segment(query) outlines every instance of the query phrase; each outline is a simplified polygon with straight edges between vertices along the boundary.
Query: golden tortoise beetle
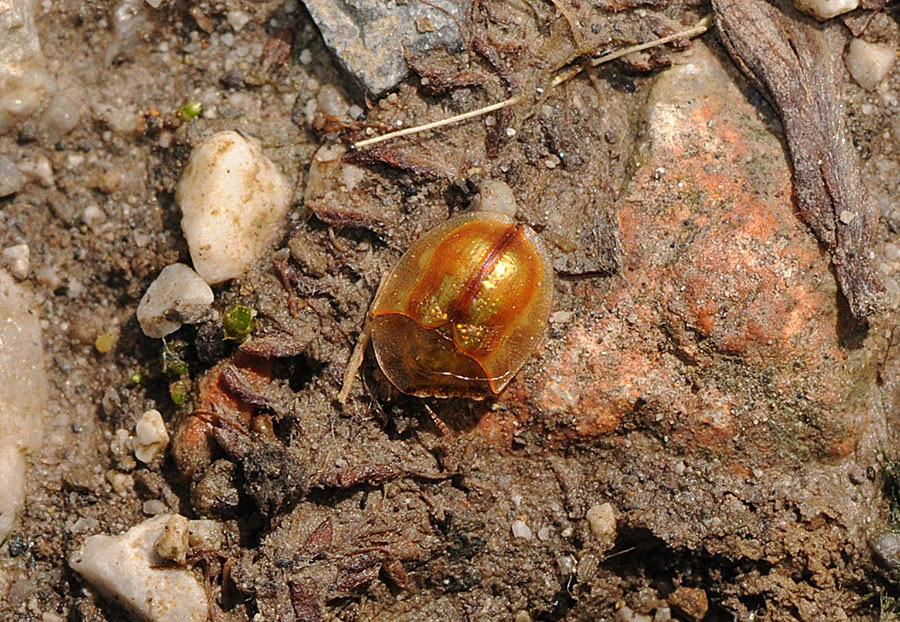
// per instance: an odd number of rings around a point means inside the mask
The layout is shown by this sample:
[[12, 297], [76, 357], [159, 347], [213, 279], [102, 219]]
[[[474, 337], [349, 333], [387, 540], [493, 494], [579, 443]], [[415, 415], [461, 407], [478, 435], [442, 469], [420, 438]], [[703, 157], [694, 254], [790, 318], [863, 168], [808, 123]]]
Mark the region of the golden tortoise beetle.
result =
[[369, 338], [379, 366], [393, 385], [403, 393], [421, 397], [463, 397], [482, 399], [500, 393], [523, 365], [542, 338], [549, 318], [553, 295], [553, 272], [549, 254], [541, 238], [532, 229], [501, 212], [481, 210], [459, 214], [425, 233], [405, 253], [382, 282], [374, 298], [362, 334], [345, 373], [343, 387], [337, 399], [346, 402], [352, 382], [360, 366]]

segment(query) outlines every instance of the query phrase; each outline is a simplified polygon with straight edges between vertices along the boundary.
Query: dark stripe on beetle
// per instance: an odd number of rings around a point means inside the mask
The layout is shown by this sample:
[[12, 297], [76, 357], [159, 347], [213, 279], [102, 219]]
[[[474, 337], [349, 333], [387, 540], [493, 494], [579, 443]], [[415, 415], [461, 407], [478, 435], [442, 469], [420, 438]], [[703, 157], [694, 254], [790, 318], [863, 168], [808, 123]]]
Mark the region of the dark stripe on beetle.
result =
[[454, 324], [460, 317], [472, 304], [479, 291], [482, 282], [494, 268], [502, 256], [512, 245], [523, 228], [522, 223], [518, 223], [508, 228], [492, 247], [487, 250], [484, 256], [480, 261], [479, 267], [468, 279], [448, 311], [448, 320]]

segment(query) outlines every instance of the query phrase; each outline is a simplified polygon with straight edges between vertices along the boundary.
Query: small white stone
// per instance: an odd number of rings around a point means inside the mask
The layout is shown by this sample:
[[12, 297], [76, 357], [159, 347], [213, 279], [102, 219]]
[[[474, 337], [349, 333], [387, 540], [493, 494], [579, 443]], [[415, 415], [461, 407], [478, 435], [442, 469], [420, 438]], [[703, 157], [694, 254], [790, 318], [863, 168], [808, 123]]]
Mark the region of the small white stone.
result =
[[331, 84], [325, 84], [319, 90], [316, 96], [318, 108], [323, 114], [339, 118], [346, 118], [349, 114], [349, 104], [345, 95], [339, 88]]
[[137, 525], [124, 534], [117, 536], [96, 535], [87, 538], [82, 547], [69, 558], [69, 565], [102, 595], [124, 607], [138, 617], [151, 622], [206, 622], [208, 614], [206, 593], [190, 570], [168, 567], [158, 553], [156, 546], [171, 515], [163, 514]]
[[29, 181], [36, 181], [48, 188], [55, 186], [55, 179], [51, 164], [48, 158], [41, 154], [37, 154], [19, 161], [16, 165], [21, 174]]
[[874, 90], [890, 71], [896, 56], [896, 47], [888, 44], [869, 43], [861, 39], [853, 39], [849, 44], [845, 58], [846, 65], [853, 78], [859, 85], [868, 90]]
[[3, 263], [8, 269], [13, 276], [20, 280], [24, 280], [28, 275], [30, 268], [30, 249], [29, 245], [24, 243], [5, 248], [2, 252]]
[[653, 622], [671, 622], [672, 618], [671, 613], [671, 609], [668, 607], [662, 606], [664, 607], [659, 607], [655, 610], [653, 618]]
[[859, 0], [794, 0], [794, 4], [795, 8], [802, 12], [822, 20], [829, 19], [857, 8], [859, 4]]
[[213, 135], [195, 147], [176, 190], [176, 199], [182, 210], [182, 226], [196, 271], [210, 284], [219, 283], [242, 275], [278, 236], [291, 204], [292, 190], [279, 170], [264, 154], [259, 146], [233, 131], [225, 131]]
[[564, 555], [557, 559], [557, 565], [562, 576], [567, 577], [574, 575], [577, 567], [577, 560], [571, 555]]
[[206, 282], [188, 266], [178, 263], [170, 265], [163, 269], [144, 294], [137, 308], [137, 319], [145, 335], [152, 338], [161, 338], [177, 330], [185, 323], [196, 323], [208, 316], [214, 297], [212, 290]]
[[227, 11], [226, 18], [229, 24], [236, 33], [243, 29], [250, 20], [250, 16], [246, 12], [237, 10]]
[[550, 323], [566, 323], [572, 320], [574, 313], [570, 311], [557, 311], [552, 313], [549, 319]]
[[608, 547], [614, 543], [616, 535], [616, 528], [617, 524], [614, 509], [610, 503], [605, 503], [601, 504], [596, 504], [589, 508], [585, 516], [589, 524], [591, 531], [595, 537]]
[[135, 426], [134, 449], [135, 458], [148, 465], [166, 450], [169, 442], [169, 436], [161, 414], [158, 410], [152, 409], [143, 413]]
[[511, 530], [514, 537], [528, 540], [532, 540], [532, 532], [529, 526], [522, 520], [516, 520], [511, 523]]
[[152, 499], [145, 501], [142, 505], [142, 512], [149, 516], [156, 516], [165, 513], [168, 509], [166, 505], [162, 500], [156, 499]]
[[188, 530], [189, 546], [192, 551], [212, 550], [223, 546], [225, 542], [225, 534], [222, 524], [217, 521], [208, 519], [199, 519], [189, 521]]
[[91, 204], [84, 209], [82, 216], [82, 221], [90, 227], [94, 227], [102, 223], [106, 218], [105, 213], [96, 205]]
[[855, 219], [856, 215], [855, 213], [848, 210], [842, 210], [839, 215], [840, 221], [844, 224], [849, 224]]
[[312, 61], [312, 53], [308, 48], [305, 48], [300, 52], [299, 59], [302, 65], [309, 65]]
[[517, 203], [513, 192], [509, 185], [500, 180], [490, 179], [482, 182], [479, 188], [479, 192], [475, 199], [473, 209], [480, 211], [495, 212], [501, 213], [510, 216], [515, 216], [518, 209]]

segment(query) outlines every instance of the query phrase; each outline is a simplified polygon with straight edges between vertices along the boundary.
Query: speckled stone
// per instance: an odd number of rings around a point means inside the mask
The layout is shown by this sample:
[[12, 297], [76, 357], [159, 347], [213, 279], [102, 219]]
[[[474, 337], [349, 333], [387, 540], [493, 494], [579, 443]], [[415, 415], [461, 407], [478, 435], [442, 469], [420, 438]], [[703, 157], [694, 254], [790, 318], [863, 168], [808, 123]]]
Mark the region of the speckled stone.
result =
[[340, 63], [362, 87], [374, 95], [380, 95], [392, 88], [406, 76], [408, 67], [405, 59], [408, 55], [437, 47], [458, 50], [462, 48], [462, 36], [457, 25], [465, 19], [468, 2], [456, 2], [445, 0], [435, 0], [431, 2], [388, 3], [377, 0], [349, 0], [337, 3], [326, 0], [303, 0], [306, 6], [321, 32], [324, 40]]
[[[870, 383], [871, 362], [842, 347], [842, 339], [851, 339], [854, 327], [840, 325], [837, 287], [826, 254], [792, 209], [790, 171], [783, 146], [716, 56], [697, 43], [690, 61], [660, 73], [644, 110], [642, 137], [632, 157], [636, 167], [617, 207], [624, 270], [612, 280], [581, 282], [574, 291], [582, 303], [577, 317], [560, 338], [548, 341], [533, 389], [514, 386], [503, 398], [511, 404], [523, 401], [562, 437], [585, 438], [616, 435], [625, 418], [686, 451], [735, 457], [746, 466], [774, 461], [845, 456], [852, 450], [863, 426], [860, 404]], [[499, 410], [482, 420], [482, 428], [497, 424]]]

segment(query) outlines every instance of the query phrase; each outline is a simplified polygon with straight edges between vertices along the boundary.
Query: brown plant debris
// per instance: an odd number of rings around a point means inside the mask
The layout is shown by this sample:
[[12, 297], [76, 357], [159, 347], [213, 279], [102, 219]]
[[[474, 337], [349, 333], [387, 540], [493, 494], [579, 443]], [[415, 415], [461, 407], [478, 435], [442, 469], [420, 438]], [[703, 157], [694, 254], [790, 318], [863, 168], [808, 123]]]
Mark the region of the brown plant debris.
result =
[[878, 218], [877, 208], [863, 186], [852, 141], [848, 138], [840, 112], [834, 62], [820, 30], [809, 22], [791, 18], [763, 0], [713, 0], [713, 8], [720, 39], [734, 61], [764, 94], [780, 115], [793, 165], [794, 195], [800, 216], [830, 251], [838, 282], [854, 317], [861, 319], [879, 310], [884, 301], [884, 286], [868, 254]]

